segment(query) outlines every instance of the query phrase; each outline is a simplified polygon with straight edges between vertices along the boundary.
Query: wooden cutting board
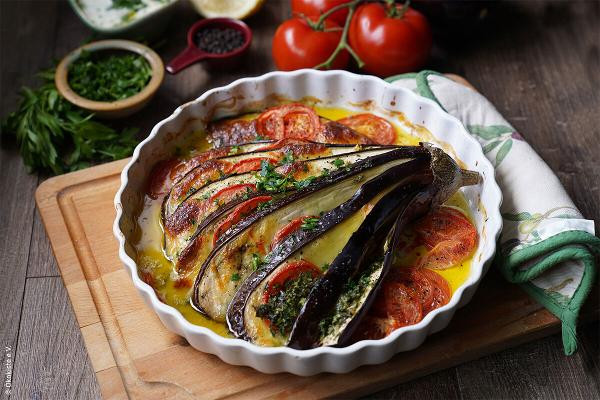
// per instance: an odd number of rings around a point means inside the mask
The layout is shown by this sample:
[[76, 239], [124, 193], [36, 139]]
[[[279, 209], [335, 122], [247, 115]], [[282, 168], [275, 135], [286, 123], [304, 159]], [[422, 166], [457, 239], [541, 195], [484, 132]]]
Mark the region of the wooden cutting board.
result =
[[[249, 368], [229, 365], [212, 355], [201, 353], [190, 346], [185, 339], [168, 331], [150, 308], [145, 305], [130, 280], [118, 257], [118, 244], [111, 231], [115, 214], [113, 199], [120, 182], [120, 173], [128, 160], [121, 160], [49, 179], [37, 189], [36, 200], [76, 316], [94, 370], [104, 398], [241, 398], [252, 399], [269, 397], [318, 398], [334, 396], [355, 397], [446, 368], [559, 331], [559, 321], [530, 298], [515, 285], [508, 284], [493, 268], [484, 279], [470, 304], [457, 312], [448, 328], [429, 337], [422, 346], [413, 351], [398, 354], [385, 364], [362, 367], [345, 375], [323, 374], [312, 377], [300, 377], [289, 374], [266, 375]], [[583, 318], [597, 318], [600, 305], [588, 302]]]

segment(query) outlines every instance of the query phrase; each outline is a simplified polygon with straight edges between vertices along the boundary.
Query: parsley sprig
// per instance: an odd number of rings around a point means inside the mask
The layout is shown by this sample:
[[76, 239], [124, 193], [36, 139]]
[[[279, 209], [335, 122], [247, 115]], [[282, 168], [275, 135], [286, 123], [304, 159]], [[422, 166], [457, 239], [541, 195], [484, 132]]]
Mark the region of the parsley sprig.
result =
[[291, 174], [284, 175], [275, 171], [275, 167], [265, 160], [262, 160], [260, 171], [255, 175], [258, 181], [256, 187], [257, 191], [276, 192], [285, 191], [296, 182], [296, 181]]
[[134, 136], [136, 129], [128, 128], [120, 132], [93, 119], [93, 114], [76, 107], [60, 96], [54, 84], [54, 68], [38, 74], [45, 83], [37, 89], [24, 87], [21, 92], [22, 100], [17, 110], [9, 115], [2, 123], [2, 135], [15, 137], [23, 160], [29, 171], [48, 172], [56, 175], [87, 167], [93, 163], [116, 160], [130, 156], [137, 142]]

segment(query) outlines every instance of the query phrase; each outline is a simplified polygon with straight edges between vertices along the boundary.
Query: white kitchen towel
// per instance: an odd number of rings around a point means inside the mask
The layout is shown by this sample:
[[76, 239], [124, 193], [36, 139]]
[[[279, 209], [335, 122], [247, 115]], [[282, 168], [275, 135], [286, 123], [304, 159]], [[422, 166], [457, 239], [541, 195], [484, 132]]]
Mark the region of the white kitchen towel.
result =
[[507, 280], [519, 284], [533, 297], [562, 321], [563, 345], [566, 354], [571, 354], [577, 349], [576, 322], [581, 307], [590, 291], [596, 275], [595, 258], [600, 252], [600, 240], [595, 235], [593, 221], [584, 219], [564, 189], [557, 177], [526, 141], [515, 130], [486, 98], [479, 93], [436, 72], [427, 70], [416, 73], [398, 75], [385, 80], [399, 86], [404, 87], [435, 101], [447, 112], [459, 119], [471, 134], [479, 141], [485, 154], [495, 167], [496, 178], [503, 194], [503, 203], [501, 209], [504, 225], [499, 241], [495, 262]]

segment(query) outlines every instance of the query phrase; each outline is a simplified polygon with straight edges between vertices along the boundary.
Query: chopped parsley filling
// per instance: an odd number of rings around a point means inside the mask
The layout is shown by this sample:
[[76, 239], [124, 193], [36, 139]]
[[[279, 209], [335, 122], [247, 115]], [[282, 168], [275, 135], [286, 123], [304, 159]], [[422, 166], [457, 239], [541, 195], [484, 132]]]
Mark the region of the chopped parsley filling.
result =
[[290, 332], [294, 322], [300, 311], [316, 278], [314, 278], [310, 272], [303, 272], [297, 278], [286, 281], [281, 291], [270, 297], [267, 303], [259, 305], [256, 309], [256, 316], [270, 321], [271, 325], [271, 332], [274, 334], [286, 334]]

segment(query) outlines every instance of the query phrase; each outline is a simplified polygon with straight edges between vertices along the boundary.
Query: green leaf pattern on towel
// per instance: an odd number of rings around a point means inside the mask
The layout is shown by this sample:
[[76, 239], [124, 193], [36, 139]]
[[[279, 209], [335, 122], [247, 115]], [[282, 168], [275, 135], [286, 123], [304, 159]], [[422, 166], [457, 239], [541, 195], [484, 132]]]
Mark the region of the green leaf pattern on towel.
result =
[[[510, 246], [509, 250], [505, 247], [504, 251], [508, 250], [513, 251], [539, 242], [545, 239], [541, 237], [540, 233], [537, 228], [545, 220], [555, 218], [574, 219], [578, 218], [576, 208], [566, 206], [552, 208], [544, 213], [531, 213], [526, 211], [517, 213], [502, 213], [502, 217], [507, 221], [518, 222], [517, 229], [520, 234], [525, 236], [521, 240], [511, 239], [509, 241], [502, 243], [502, 247]], [[575, 211], [571, 214], [569, 211]]]
[[497, 149], [494, 162], [495, 167], [498, 167], [509, 153], [512, 147], [514, 139], [521, 140], [521, 136], [516, 133], [512, 127], [505, 125], [468, 125], [468, 130], [482, 142], [484, 154], [487, 154]]

